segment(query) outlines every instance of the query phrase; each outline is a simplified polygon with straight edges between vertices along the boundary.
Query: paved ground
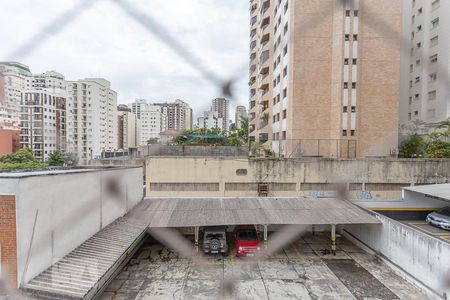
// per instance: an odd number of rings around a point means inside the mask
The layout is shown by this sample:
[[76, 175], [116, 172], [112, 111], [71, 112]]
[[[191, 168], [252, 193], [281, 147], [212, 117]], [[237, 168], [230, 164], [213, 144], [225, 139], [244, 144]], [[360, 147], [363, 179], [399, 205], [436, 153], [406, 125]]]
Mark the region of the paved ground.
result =
[[429, 225], [426, 221], [421, 221], [416, 220], [412, 221], [402, 221], [402, 223], [404, 223], [412, 227], [428, 234], [445, 241], [450, 242], [450, 231], [446, 230], [433, 226]]
[[[230, 248], [230, 255], [225, 258], [219, 255], [208, 257], [207, 261], [200, 263], [193, 260], [179, 259], [175, 253], [149, 239], [130, 262], [109, 286], [101, 298], [104, 299], [255, 299], [427, 299], [420, 291], [397, 275], [376, 257], [366, 253], [343, 238], [338, 238], [338, 249], [335, 257], [331, 254], [328, 235], [318, 233], [314, 236], [308, 235], [291, 244], [272, 257], [256, 262], [251, 262], [234, 257]], [[221, 287], [224, 278], [236, 280], [230, 295], [225, 296]]]

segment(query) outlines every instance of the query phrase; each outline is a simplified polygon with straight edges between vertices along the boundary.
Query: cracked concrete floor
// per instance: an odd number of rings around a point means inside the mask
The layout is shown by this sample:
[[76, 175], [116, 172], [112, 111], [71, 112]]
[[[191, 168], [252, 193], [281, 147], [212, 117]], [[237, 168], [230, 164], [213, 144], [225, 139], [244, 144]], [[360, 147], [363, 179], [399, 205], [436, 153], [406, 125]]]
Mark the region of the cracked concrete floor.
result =
[[[233, 244], [229, 243], [231, 249], [228, 256], [214, 255], [207, 256], [207, 261], [201, 263], [191, 260], [178, 258], [174, 252], [148, 238], [130, 262], [111, 283], [100, 299], [263, 299], [414, 299], [427, 299], [418, 289], [400, 277], [375, 256], [368, 254], [342, 237], [338, 237], [336, 257], [331, 254], [328, 233], [317, 233], [313, 236], [309, 233], [271, 257], [257, 262], [251, 262], [236, 258], [233, 254]], [[232, 278], [235, 282], [231, 295], [223, 296], [222, 288], [223, 278]]]

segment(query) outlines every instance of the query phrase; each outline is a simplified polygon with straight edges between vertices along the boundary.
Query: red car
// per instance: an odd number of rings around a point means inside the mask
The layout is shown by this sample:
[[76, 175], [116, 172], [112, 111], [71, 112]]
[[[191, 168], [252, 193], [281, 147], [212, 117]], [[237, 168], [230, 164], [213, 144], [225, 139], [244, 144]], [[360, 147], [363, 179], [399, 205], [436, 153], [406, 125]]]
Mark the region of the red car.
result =
[[235, 235], [236, 255], [237, 257], [246, 256], [253, 256], [260, 251], [260, 242], [258, 238], [256, 230], [254, 226], [239, 226], [236, 230]]

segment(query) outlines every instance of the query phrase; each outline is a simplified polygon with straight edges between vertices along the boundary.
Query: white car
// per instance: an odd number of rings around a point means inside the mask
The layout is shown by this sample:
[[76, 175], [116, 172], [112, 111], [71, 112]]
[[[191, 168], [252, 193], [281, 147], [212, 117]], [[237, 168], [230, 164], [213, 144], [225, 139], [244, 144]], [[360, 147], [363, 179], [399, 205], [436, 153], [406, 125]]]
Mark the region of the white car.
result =
[[435, 212], [428, 214], [426, 220], [429, 224], [434, 226], [439, 227], [445, 230], [450, 230], [450, 206], [449, 206], [442, 208]]

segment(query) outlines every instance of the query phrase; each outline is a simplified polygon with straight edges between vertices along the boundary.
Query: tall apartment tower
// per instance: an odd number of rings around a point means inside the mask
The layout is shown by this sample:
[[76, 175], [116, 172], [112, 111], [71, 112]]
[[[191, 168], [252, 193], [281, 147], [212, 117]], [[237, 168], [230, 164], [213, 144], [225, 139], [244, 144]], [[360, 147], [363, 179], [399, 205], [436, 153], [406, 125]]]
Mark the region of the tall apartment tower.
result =
[[78, 158], [84, 159], [97, 158], [101, 157], [102, 151], [112, 151], [117, 150], [118, 146], [117, 135], [117, 93], [111, 89], [109, 81], [101, 78], [88, 78], [75, 81], [69, 81], [68, 86], [70, 119], [68, 125], [69, 130], [68, 139], [69, 152], [73, 153]]
[[192, 109], [188, 103], [182, 101], [177, 99], [175, 102], [169, 103], [158, 103], [154, 104], [161, 107], [161, 112], [166, 115], [167, 121], [167, 130], [174, 130], [178, 131], [183, 130], [192, 129], [193, 116]]
[[402, 57], [402, 75], [400, 115], [400, 124], [406, 124], [416, 121], [424, 122], [424, 129], [433, 128], [438, 123], [450, 117], [450, 1], [444, 0], [412, 0], [405, 1], [404, 14], [404, 39], [411, 40], [410, 45], [405, 45], [404, 53], [411, 53]]
[[136, 126], [137, 128], [136, 116], [128, 106], [121, 104], [123, 105], [118, 105], [117, 109], [118, 135], [118, 149], [126, 150], [131, 147], [135, 147], [138, 145], [137, 140], [137, 131]]
[[241, 128], [242, 126], [243, 119], [247, 119], [248, 117], [247, 111], [245, 106], [239, 105], [236, 107], [235, 114], [235, 124], [236, 128]]
[[21, 95], [27, 88], [27, 82], [29, 85], [32, 75], [28, 66], [15, 62], [0, 62], [0, 128], [3, 129], [19, 130], [20, 124], [20, 111]]
[[230, 110], [229, 104], [229, 100], [224, 98], [216, 98], [212, 100], [212, 105], [211, 110], [212, 112], [216, 112], [218, 113], [218, 117], [222, 119], [223, 125], [221, 126], [223, 130], [228, 130], [229, 128], [229, 108]]
[[0, 135], [1, 139], [0, 154], [5, 154], [17, 151], [20, 147], [20, 107], [22, 94], [27, 88], [27, 84], [30, 85], [32, 75], [28, 66], [15, 62], [0, 62]]
[[166, 115], [162, 113], [160, 105], [147, 104], [141, 108], [140, 125], [140, 136], [139, 145], [147, 145], [147, 142], [151, 139], [159, 139], [159, 134], [167, 129], [167, 122]]
[[305, 0], [252, 0], [250, 4], [251, 21], [250, 66], [250, 107], [249, 116], [251, 140], [258, 141], [275, 151], [287, 157], [309, 156], [344, 157], [387, 156], [398, 148], [398, 114], [400, 91], [400, 60], [402, 0], [361, 1], [357, 0], [340, 1], [328, 0], [313, 1]]
[[43, 90], [35, 90], [22, 93], [21, 101], [20, 105], [21, 109], [21, 122], [20, 124], [21, 130], [20, 134], [21, 138], [20, 143], [22, 147], [27, 147], [31, 149], [36, 159], [43, 161], [47, 160], [50, 153], [55, 150], [66, 151], [67, 133], [67, 122], [66, 99], [60, 95]]
[[136, 116], [139, 120], [141, 117], [141, 111], [142, 107], [146, 106], [148, 104], [146, 99], [134, 99], [136, 100], [132, 103], [131, 104], [131, 109], [132, 111]]

